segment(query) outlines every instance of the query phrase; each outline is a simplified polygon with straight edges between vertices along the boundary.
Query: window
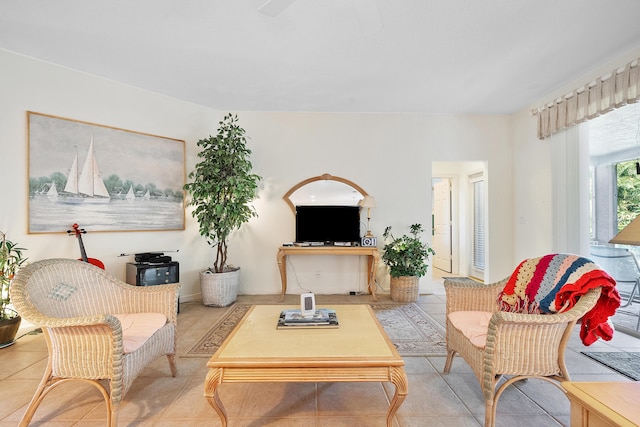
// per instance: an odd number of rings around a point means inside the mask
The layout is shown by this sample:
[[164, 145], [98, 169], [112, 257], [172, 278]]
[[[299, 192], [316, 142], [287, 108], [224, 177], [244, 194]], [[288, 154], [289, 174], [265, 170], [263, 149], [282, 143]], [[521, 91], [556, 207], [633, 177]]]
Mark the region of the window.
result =
[[640, 162], [636, 161], [627, 161], [616, 164], [616, 170], [617, 192], [617, 231], [621, 230], [640, 214]]
[[591, 166], [591, 239], [600, 244], [605, 244], [621, 229], [637, 216], [640, 212], [640, 133], [640, 104], [631, 104], [589, 121], [589, 155]]
[[[622, 249], [612, 249], [608, 242], [623, 228], [640, 214], [640, 104], [630, 104], [588, 122], [589, 136], [589, 158], [591, 166], [591, 223], [592, 229], [590, 254], [595, 255], [601, 251], [621, 251]], [[637, 279], [638, 270], [634, 258], [621, 258], [614, 264], [615, 258], [593, 258], [618, 281], [617, 287], [623, 299], [623, 307], [617, 311], [612, 320], [617, 329], [639, 336], [640, 299], [635, 292], [634, 286]], [[635, 260], [640, 259], [640, 247], [623, 245], [622, 247], [635, 255]]]

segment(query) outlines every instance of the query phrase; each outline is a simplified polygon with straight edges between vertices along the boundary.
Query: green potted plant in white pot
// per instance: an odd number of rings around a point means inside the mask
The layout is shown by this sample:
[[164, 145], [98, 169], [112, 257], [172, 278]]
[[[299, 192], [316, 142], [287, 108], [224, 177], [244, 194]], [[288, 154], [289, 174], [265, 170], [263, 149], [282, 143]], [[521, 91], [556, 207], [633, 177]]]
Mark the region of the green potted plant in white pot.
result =
[[418, 299], [419, 278], [427, 273], [429, 256], [436, 253], [428, 244], [420, 240], [419, 235], [424, 231], [421, 224], [412, 224], [410, 228], [410, 235], [406, 234], [398, 238], [393, 236], [390, 226], [386, 227], [383, 236], [385, 240], [382, 258], [389, 269], [390, 275], [390, 291], [392, 300], [400, 302], [414, 302]]
[[5, 233], [0, 232], [0, 275], [1, 295], [0, 318], [0, 348], [6, 347], [14, 343], [15, 338], [21, 322], [21, 318], [17, 312], [13, 309], [11, 303], [10, 290], [11, 282], [14, 276], [26, 260], [22, 253], [25, 249], [18, 247], [17, 244], [7, 239]]
[[204, 270], [200, 275], [203, 304], [217, 306], [227, 306], [236, 300], [240, 268], [228, 264], [228, 245], [230, 234], [257, 214], [251, 203], [257, 196], [259, 183], [262, 177], [252, 173], [251, 150], [246, 147], [247, 140], [244, 129], [238, 125], [238, 115], [227, 114], [219, 124], [217, 134], [198, 141], [197, 145], [203, 149], [197, 154], [201, 160], [195, 165], [195, 169], [189, 174], [190, 181], [184, 187], [191, 195], [189, 205], [194, 207], [192, 214], [199, 224], [199, 232], [216, 251], [213, 267]]

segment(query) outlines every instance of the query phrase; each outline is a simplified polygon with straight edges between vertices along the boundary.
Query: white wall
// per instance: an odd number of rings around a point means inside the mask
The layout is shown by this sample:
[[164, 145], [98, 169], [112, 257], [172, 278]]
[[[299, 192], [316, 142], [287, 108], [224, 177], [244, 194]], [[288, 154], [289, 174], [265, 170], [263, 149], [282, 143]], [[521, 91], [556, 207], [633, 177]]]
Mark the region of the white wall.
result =
[[[27, 255], [32, 260], [55, 257], [80, 257], [77, 239], [67, 237], [66, 233], [27, 235], [27, 136], [26, 111], [32, 111], [178, 139], [187, 141], [187, 167], [192, 168], [195, 161], [194, 141], [209, 134], [221, 118], [220, 113], [206, 108], [73, 71], [24, 57], [0, 51], [0, 68], [2, 75], [0, 82], [0, 149], [1, 157], [0, 180], [3, 184], [0, 191], [0, 228], [23, 247], [28, 248]], [[120, 258], [119, 254], [158, 250], [181, 249], [174, 258], [182, 264], [181, 278], [185, 280], [184, 295], [196, 293], [193, 283], [196, 278], [194, 270], [205, 264], [211, 252], [205, 242], [197, 236], [197, 225], [188, 215], [186, 231], [98, 233], [89, 232], [83, 239], [89, 256], [102, 260], [109, 272], [124, 280], [126, 262], [133, 260], [128, 257]]]
[[[502, 116], [484, 117], [458, 117], [442, 115], [382, 114], [264, 113], [241, 113], [243, 122], [254, 146], [254, 166], [267, 180], [265, 201], [261, 200], [256, 206], [261, 217], [250, 225], [259, 238], [237, 243], [243, 248], [234, 247], [234, 255], [248, 259], [238, 263], [242, 265], [259, 260], [260, 266], [244, 275], [260, 293], [277, 291], [279, 277], [275, 264], [275, 249], [280, 243], [294, 239], [294, 216], [280, 197], [300, 180], [326, 173], [347, 178], [359, 185], [376, 199], [377, 207], [372, 210], [371, 228], [381, 244], [381, 235], [386, 225], [391, 225], [395, 234], [408, 231], [408, 224], [419, 222], [429, 229], [431, 221], [431, 193], [432, 161], [487, 161], [489, 165], [489, 201], [496, 209], [491, 209], [490, 220], [498, 224], [490, 235], [490, 274], [502, 278], [511, 271], [511, 179], [510, 168], [511, 150], [508, 143], [508, 119]], [[294, 275], [302, 282], [302, 287], [315, 292], [364, 289], [364, 285], [356, 289], [345, 283], [357, 283], [358, 265], [345, 260], [292, 258], [293, 268], [288, 270], [289, 288], [295, 293]], [[381, 276], [380, 280], [386, 288], [386, 278]], [[270, 230], [261, 232], [262, 225]], [[321, 280], [315, 277], [320, 270]], [[260, 276], [269, 271], [269, 276]], [[269, 254], [261, 258], [258, 254]]]
[[[281, 196], [298, 181], [327, 172], [355, 182], [376, 198], [377, 207], [372, 210], [371, 228], [381, 244], [381, 233], [388, 224], [398, 233], [413, 222], [431, 223], [431, 161], [484, 161], [487, 166], [489, 213], [488, 280], [501, 279], [513, 270], [512, 199], [512, 158], [510, 118], [505, 116], [467, 116], [400, 114], [285, 113], [239, 112], [240, 123], [247, 131], [255, 171], [264, 178], [260, 199], [255, 204], [259, 215], [232, 237], [229, 261], [242, 267], [242, 293], [279, 293], [280, 280], [276, 262], [276, 247], [294, 238], [294, 217]], [[25, 247], [31, 260], [53, 257], [79, 257], [77, 242], [63, 234], [27, 234], [26, 110], [185, 140], [188, 172], [196, 161], [196, 141], [215, 132], [219, 120], [224, 113], [9, 53], [0, 51], [0, 150], [2, 154], [0, 228]], [[101, 259], [109, 272], [122, 279], [129, 258], [118, 257], [119, 253], [179, 249], [178, 254], [171, 254], [180, 264], [183, 300], [199, 296], [198, 271], [209, 265], [213, 252], [199, 235], [196, 224], [188, 211], [185, 231], [93, 233], [84, 238], [89, 256]], [[299, 293], [304, 288], [319, 293], [364, 290], [366, 279], [360, 268], [363, 259], [292, 258], [289, 285], [291, 292]], [[296, 276], [302, 287], [296, 287]]]
[[536, 119], [527, 112], [522, 112], [514, 116], [514, 133], [512, 138], [514, 155], [513, 162], [513, 186], [515, 190], [513, 195], [514, 251], [514, 260], [518, 262], [526, 258], [539, 256], [552, 251], [552, 199], [551, 162], [549, 142], [538, 140], [536, 136]]

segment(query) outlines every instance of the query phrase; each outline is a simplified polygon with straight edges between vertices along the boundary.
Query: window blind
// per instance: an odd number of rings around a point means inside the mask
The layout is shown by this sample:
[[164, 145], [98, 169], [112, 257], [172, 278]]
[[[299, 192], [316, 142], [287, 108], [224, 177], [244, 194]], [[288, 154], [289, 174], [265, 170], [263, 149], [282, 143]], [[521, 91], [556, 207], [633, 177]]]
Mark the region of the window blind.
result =
[[473, 236], [473, 245], [472, 264], [473, 268], [480, 271], [484, 271], [485, 267], [485, 214], [484, 191], [484, 180], [473, 181]]

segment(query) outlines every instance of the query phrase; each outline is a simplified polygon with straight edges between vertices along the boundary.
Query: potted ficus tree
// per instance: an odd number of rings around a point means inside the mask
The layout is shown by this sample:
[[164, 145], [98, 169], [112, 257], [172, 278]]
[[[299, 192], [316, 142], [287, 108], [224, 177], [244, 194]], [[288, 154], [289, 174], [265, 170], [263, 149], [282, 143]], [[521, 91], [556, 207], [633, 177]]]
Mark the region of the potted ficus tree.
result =
[[436, 253], [428, 244], [420, 240], [419, 235], [424, 231], [421, 224], [412, 224], [410, 228], [410, 235], [404, 235], [398, 238], [393, 236], [390, 226], [386, 227], [383, 236], [385, 240], [382, 258], [385, 264], [389, 267], [390, 277], [390, 290], [392, 300], [402, 302], [415, 302], [418, 297], [419, 278], [427, 273], [429, 256]]
[[18, 247], [17, 244], [7, 239], [5, 233], [0, 232], [0, 273], [1, 295], [0, 318], [0, 349], [13, 344], [22, 319], [17, 312], [11, 307], [10, 287], [13, 277], [26, 260], [22, 253], [25, 249]]
[[195, 169], [189, 174], [190, 181], [183, 187], [192, 195], [189, 205], [194, 207], [192, 214], [199, 224], [199, 232], [216, 251], [213, 266], [201, 272], [201, 288], [204, 305], [225, 306], [236, 300], [240, 269], [228, 264], [228, 243], [231, 233], [257, 214], [251, 203], [257, 196], [259, 182], [262, 178], [252, 172], [252, 164], [250, 160], [251, 150], [247, 148], [245, 130], [239, 126], [237, 115], [227, 114], [220, 123], [216, 136], [210, 136], [197, 142], [201, 150], [197, 155], [201, 160], [195, 165]]

